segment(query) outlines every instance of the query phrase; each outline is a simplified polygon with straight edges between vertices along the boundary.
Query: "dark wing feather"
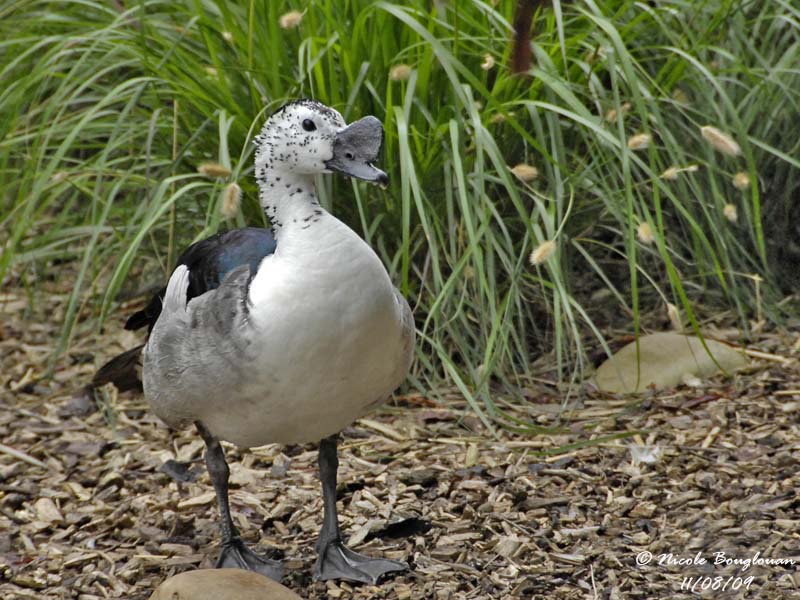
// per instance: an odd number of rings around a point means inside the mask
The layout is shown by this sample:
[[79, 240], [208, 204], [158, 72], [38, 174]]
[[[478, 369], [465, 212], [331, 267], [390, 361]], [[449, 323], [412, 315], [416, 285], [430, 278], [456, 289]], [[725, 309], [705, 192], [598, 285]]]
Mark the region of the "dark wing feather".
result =
[[[191, 245], [179, 258], [178, 265], [186, 265], [190, 271], [187, 301], [219, 286], [226, 275], [239, 266], [249, 265], [251, 274], [255, 273], [261, 260], [275, 251], [276, 243], [271, 231], [260, 228], [241, 228], [217, 234]], [[157, 320], [162, 308], [162, 299], [167, 287], [163, 287], [143, 309], [133, 314], [126, 322], [125, 329], [134, 330], [147, 326], [149, 332]]]
[[[259, 228], [241, 228], [217, 234], [189, 246], [178, 259], [178, 265], [185, 265], [190, 269], [187, 301], [219, 286], [228, 274], [245, 265], [249, 267], [250, 277], [254, 276], [262, 259], [276, 251], [276, 241], [270, 230]], [[102, 366], [95, 375], [90, 387], [97, 387], [112, 381], [121, 392], [128, 389], [141, 389], [141, 346], [113, 358]], [[167, 287], [163, 287], [143, 309], [133, 314], [126, 322], [125, 329], [134, 330], [147, 326], [149, 334], [162, 311], [162, 299]]]

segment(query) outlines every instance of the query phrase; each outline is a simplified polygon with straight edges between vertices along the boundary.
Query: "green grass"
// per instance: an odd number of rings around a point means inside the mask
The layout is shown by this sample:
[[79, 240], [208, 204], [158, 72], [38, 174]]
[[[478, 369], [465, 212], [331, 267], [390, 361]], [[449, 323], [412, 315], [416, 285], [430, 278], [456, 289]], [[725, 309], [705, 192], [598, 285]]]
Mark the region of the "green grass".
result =
[[[731, 307], [745, 330], [755, 314], [777, 318], [781, 286], [792, 271], [792, 198], [800, 188], [800, 163], [795, 125], [800, 109], [800, 12], [790, 0], [754, 2], [583, 2], [546, 4], [534, 19], [534, 63], [527, 77], [509, 74], [514, 2], [383, 2], [319, 0], [308, 4], [297, 28], [281, 29], [280, 16], [300, 4], [274, 1], [152, 0], [129, 2], [11, 0], [0, 9], [0, 218], [3, 248], [0, 278], [32, 287], [54, 259], [80, 265], [56, 355], [67, 349], [72, 332], [121, 315], [114, 311], [119, 294], [166, 277], [180, 248], [223, 227], [262, 223], [252, 176], [252, 138], [267, 114], [289, 99], [308, 95], [337, 108], [349, 119], [375, 113], [387, 129], [383, 166], [394, 179], [387, 192], [332, 177], [320, 183], [322, 201], [375, 246], [416, 310], [420, 340], [414, 384], [431, 389], [445, 383], [457, 386], [487, 421], [502, 415], [490, 398], [490, 381], [500, 381], [510, 393], [537, 372], [534, 361], [549, 352], [557, 377], [575, 380], [585, 369], [587, 349], [603, 343], [602, 303], [630, 317], [630, 331], [638, 330], [640, 315], [676, 303], [697, 328], [699, 306]], [[219, 213], [220, 192], [232, 180], [244, 188], [243, 212], [228, 222]], [[732, 157], [715, 150], [699, 133], [702, 126], [713, 125], [739, 142], [742, 156]], [[215, 160], [232, 170], [229, 178], [213, 180], [196, 173], [198, 164]], [[556, 251], [543, 263], [533, 267], [527, 258], [538, 245], [552, 238]], [[536, 166], [539, 178], [523, 184], [508, 169], [521, 162]], [[652, 136], [647, 149], [631, 150], [626, 141], [639, 132]], [[389, 70], [399, 63], [413, 68], [408, 79], [392, 81]], [[735, 173], [746, 173], [754, 185], [739, 191], [731, 181]], [[636, 237], [641, 222], [650, 225], [652, 244]], [[660, 177], [669, 167], [689, 167], [673, 180]], [[79, 320], [85, 305], [101, 320]], [[736, 207], [737, 222], [725, 218], [726, 204]], [[132, 281], [131, 268], [150, 275]], [[482, 69], [488, 54], [496, 64]]]

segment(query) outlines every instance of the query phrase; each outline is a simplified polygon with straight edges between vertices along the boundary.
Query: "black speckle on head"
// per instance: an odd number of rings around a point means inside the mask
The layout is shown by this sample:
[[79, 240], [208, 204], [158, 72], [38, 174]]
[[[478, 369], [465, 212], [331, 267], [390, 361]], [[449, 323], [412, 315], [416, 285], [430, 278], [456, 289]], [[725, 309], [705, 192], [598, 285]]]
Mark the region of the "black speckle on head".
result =
[[[280, 115], [284, 113], [289, 109], [296, 106], [305, 107], [324, 118], [334, 123], [344, 125], [338, 112], [331, 108], [321, 103], [311, 99], [300, 99], [288, 103], [282, 106], [273, 113], [269, 118], [267, 122], [272, 124], [280, 130], [284, 129], [280, 125]], [[306, 116], [298, 117], [292, 120], [292, 127], [289, 128], [288, 136], [286, 131], [281, 131], [282, 137], [289, 137], [295, 138], [299, 136], [303, 137], [303, 144], [308, 143], [308, 138], [302, 135], [306, 131], [302, 124], [308, 120]], [[254, 138], [257, 145], [263, 145], [266, 141], [263, 132]]]
[[308, 99], [299, 99], [295, 104], [307, 107], [317, 112], [330, 119], [334, 120], [338, 120], [338, 114], [331, 108], [314, 100]]

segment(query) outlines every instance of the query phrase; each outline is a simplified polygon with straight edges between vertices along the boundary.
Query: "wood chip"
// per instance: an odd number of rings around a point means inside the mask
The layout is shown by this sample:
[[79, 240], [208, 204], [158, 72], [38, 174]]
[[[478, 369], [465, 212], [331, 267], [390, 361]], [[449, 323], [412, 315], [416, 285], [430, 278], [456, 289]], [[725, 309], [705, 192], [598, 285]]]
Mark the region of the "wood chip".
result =
[[[468, 600], [595, 597], [675, 597], [676, 573], [667, 569], [630, 567], [639, 551], [707, 556], [716, 549], [748, 549], [772, 557], [796, 557], [797, 514], [800, 363], [791, 353], [798, 334], [765, 327], [748, 341], [753, 363], [733, 376], [704, 377], [697, 386], [648, 393], [640, 403], [587, 391], [566, 410], [554, 367], [541, 358], [542, 377], [520, 382], [524, 401], [492, 386], [493, 402], [520, 423], [558, 423], [560, 431], [526, 434], [498, 428], [494, 437], [485, 434], [457, 389], [435, 389], [437, 401], [406, 395], [342, 433], [338, 487], [341, 528], [349, 543], [366, 555], [410, 562], [415, 570], [394, 575], [376, 586], [311, 582], [322, 513], [316, 446], [270, 446], [245, 451], [225, 445], [232, 472], [231, 509], [242, 537], [256, 552], [286, 560], [286, 584], [308, 600], [337, 597], [358, 600]], [[107, 320], [102, 337], [87, 327], [75, 331], [69, 358], [58, 363], [54, 380], [41, 380], [42, 366], [58, 336], [70, 295], [71, 262], [64, 262], [28, 317], [26, 302], [2, 315], [0, 333], [0, 386], [29, 382], [3, 398], [0, 430], [0, 597], [30, 600], [133, 598], [144, 600], [161, 581], [178, 572], [213, 566], [219, 551], [219, 518], [214, 491], [202, 465], [203, 443], [192, 429], [170, 431], [151, 414], [140, 393], [118, 393], [106, 412], [62, 412], [99, 362], [140, 342], [138, 334], [122, 331], [123, 318]], [[797, 582], [782, 568], [760, 569], [746, 597], [775, 600], [792, 597]], [[158, 469], [166, 459], [187, 459], [201, 475], [196, 481], [176, 482]], [[639, 432], [638, 445], [662, 450], [659, 462], [631, 465], [631, 432]], [[26, 297], [13, 283], [2, 294]]]
[[358, 422], [360, 425], [376, 431], [389, 438], [396, 441], [405, 441], [407, 438], [402, 434], [390, 426], [374, 420], [365, 418], [361, 418]]
[[206, 505], [216, 502], [216, 497], [215, 492], [211, 491], [179, 502], [177, 506], [180, 509]]
[[41, 498], [35, 502], [34, 506], [38, 519], [46, 524], [57, 523], [61, 523], [64, 519], [53, 500], [49, 498]]

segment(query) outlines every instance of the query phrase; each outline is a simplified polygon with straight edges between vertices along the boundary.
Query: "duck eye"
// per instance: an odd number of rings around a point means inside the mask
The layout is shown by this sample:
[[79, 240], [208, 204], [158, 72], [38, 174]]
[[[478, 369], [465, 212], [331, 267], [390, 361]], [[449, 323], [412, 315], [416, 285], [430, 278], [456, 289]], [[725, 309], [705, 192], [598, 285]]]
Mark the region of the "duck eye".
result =
[[302, 126], [305, 131], [310, 132], [314, 131], [316, 130], [316, 126], [313, 120], [309, 119], [305, 119], [302, 123]]

